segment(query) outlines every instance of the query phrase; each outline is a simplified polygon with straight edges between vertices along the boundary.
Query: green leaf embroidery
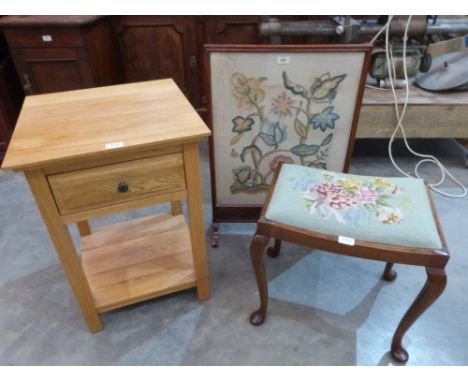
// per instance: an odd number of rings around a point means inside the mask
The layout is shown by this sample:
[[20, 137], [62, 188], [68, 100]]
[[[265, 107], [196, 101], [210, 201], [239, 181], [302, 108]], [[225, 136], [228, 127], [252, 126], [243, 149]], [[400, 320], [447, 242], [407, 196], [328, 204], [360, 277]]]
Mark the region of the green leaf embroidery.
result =
[[249, 145], [251, 146], [247, 146], [243, 149], [241, 154], [240, 157], [243, 163], [244, 161], [245, 163], [245, 157], [250, 153], [252, 153], [254, 160], [257, 164], [262, 155], [262, 151], [255, 145]]
[[294, 122], [294, 126], [295, 130], [299, 136], [305, 139], [307, 138], [307, 129], [305, 125], [298, 119], [296, 118]]
[[291, 148], [290, 151], [294, 154], [298, 156], [303, 157], [314, 155], [317, 153], [321, 146], [319, 145], [314, 145], [300, 144]]
[[239, 183], [244, 184], [250, 179], [252, 173], [252, 169], [248, 166], [241, 166], [232, 170], [233, 175], [236, 177]]
[[301, 96], [306, 99], [310, 99], [310, 94], [308, 90], [304, 87], [289, 80], [285, 71], [284, 70], [282, 74], [283, 78], [284, 86], [293, 93]]
[[338, 87], [339, 83], [343, 81], [346, 75], [339, 75], [335, 77], [330, 78], [329, 72], [328, 74], [323, 75], [319, 78], [315, 80], [311, 87], [310, 92], [312, 94], [312, 98], [316, 100], [322, 100], [327, 99], [331, 102], [335, 98], [336, 94], [336, 88]]
[[330, 134], [322, 141], [321, 146], [323, 146], [327, 145], [331, 142], [333, 135], [332, 133]]
[[243, 135], [243, 133], [238, 133], [231, 139], [230, 144], [233, 145], [239, 142]]
[[254, 125], [254, 120], [251, 118], [245, 118], [241, 116], [236, 116], [232, 121], [233, 125], [232, 128], [232, 132], [238, 133], [242, 133], [246, 131], [250, 131], [252, 128], [253, 123]]

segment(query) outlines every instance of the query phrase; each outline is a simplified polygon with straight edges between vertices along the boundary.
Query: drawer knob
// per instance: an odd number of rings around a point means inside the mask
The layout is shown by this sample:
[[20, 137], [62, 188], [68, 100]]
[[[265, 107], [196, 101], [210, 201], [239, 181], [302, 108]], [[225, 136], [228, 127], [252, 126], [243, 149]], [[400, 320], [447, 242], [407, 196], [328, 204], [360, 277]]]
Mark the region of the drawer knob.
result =
[[122, 182], [119, 182], [118, 186], [118, 190], [120, 193], [124, 193], [128, 191], [129, 187], [127, 183], [124, 181], [120, 181]]

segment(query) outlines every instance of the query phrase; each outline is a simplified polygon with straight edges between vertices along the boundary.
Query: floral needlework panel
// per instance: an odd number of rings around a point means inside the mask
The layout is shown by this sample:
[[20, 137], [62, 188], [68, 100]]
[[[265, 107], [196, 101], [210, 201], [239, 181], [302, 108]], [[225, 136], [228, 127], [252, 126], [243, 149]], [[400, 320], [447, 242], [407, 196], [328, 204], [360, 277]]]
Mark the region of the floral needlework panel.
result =
[[[262, 204], [278, 163], [282, 162], [338, 171], [343, 169], [355, 107], [363, 60], [363, 53], [357, 52], [270, 53], [218, 52], [211, 55], [211, 81], [213, 129], [217, 200], [219, 204], [256, 205]], [[279, 58], [287, 57], [288, 65], [279, 65]]]
[[268, 209], [265, 217], [270, 220], [321, 233], [385, 244], [422, 248], [440, 249], [442, 245], [433, 218], [431, 207], [423, 181], [409, 178], [385, 178], [344, 174], [302, 166], [285, 164], [282, 168]]

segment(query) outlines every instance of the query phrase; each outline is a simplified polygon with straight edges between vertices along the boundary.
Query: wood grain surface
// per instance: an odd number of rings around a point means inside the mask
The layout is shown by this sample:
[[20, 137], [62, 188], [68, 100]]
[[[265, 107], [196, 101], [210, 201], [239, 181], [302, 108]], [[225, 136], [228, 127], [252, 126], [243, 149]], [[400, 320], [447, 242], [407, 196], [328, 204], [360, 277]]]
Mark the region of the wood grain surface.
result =
[[207, 300], [210, 296], [210, 285], [208, 265], [206, 245], [205, 230], [203, 216], [203, 202], [200, 166], [198, 144], [192, 143], [184, 145], [184, 157], [186, 172], [186, 182], [188, 191], [187, 198], [187, 202], [189, 213], [189, 218], [192, 248], [193, 254], [193, 261], [197, 282], [197, 291], [199, 300]]
[[[110, 151], [120, 152], [124, 155], [136, 149], [148, 148], [163, 144], [168, 145], [174, 142], [196, 141], [210, 135], [210, 131], [172, 79], [159, 80], [57, 93], [39, 95], [26, 97], [24, 104], [3, 165], [4, 169], [22, 170], [40, 167], [69, 160], [81, 160], [87, 156], [99, 154], [105, 157]], [[105, 145], [121, 142], [121, 147], [109, 149]]]
[[[152, 195], [160, 195], [185, 190], [185, 178], [182, 154], [177, 153], [97, 167], [49, 176], [48, 179], [61, 214], [65, 214], [95, 207], [106, 206], [137, 199]], [[129, 190], [122, 192], [118, 190], [121, 183], [126, 185]]]
[[[429, 92], [417, 87], [412, 84], [409, 88], [409, 98], [408, 103], [411, 105], [463, 105], [468, 106], [468, 91], [458, 92], [454, 91], [448, 92]], [[377, 89], [366, 87], [362, 103], [365, 105], [394, 105], [394, 100], [391, 89]], [[397, 96], [398, 103], [403, 103], [406, 95], [406, 89], [402, 88], [395, 91]]]
[[168, 213], [154, 216], [137, 219], [106, 227], [82, 238], [82, 262], [84, 270], [95, 300], [96, 308], [99, 312], [105, 311], [161, 295], [195, 286], [196, 280], [193, 265], [189, 230], [182, 215], [173, 216]]
[[95, 332], [102, 329], [102, 324], [95, 306], [93, 297], [89, 286], [87, 282], [75, 248], [71, 237], [66, 225], [60, 222], [60, 217], [51, 192], [45, 176], [41, 171], [33, 171], [25, 174], [51, 239], [54, 245], [68, 280], [88, 327], [91, 332]]

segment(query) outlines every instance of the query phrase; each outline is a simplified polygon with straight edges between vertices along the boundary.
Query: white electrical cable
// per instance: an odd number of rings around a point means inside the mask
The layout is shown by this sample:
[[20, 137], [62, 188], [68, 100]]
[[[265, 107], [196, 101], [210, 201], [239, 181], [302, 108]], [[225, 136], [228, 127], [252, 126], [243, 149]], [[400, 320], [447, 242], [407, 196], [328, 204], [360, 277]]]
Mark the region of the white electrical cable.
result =
[[[444, 196], [456, 198], [460, 198], [467, 195], [467, 190], [461, 182], [453, 176], [441, 162], [437, 158], [432, 155], [418, 153], [411, 148], [408, 143], [402, 122], [407, 108], [409, 96], [409, 83], [406, 65], [406, 50], [409, 26], [411, 21], [412, 16], [409, 17], [405, 28], [403, 46], [403, 66], [405, 81], [405, 99], [400, 113], [398, 106], [398, 100], [395, 90], [394, 81], [396, 78], [396, 70], [392, 52], [389, 41], [390, 29], [390, 23], [394, 16], [389, 16], [388, 22], [384, 26], [371, 41], [373, 43], [385, 28], [385, 49], [388, 66], [388, 72], [390, 84], [394, 99], [395, 109], [397, 120], [397, 124], [389, 142], [388, 149], [390, 159], [395, 168], [402, 174], [408, 177], [415, 178], [402, 170], [396, 163], [393, 157], [392, 150], [392, 145], [397, 132], [401, 131], [405, 145], [412, 154], [423, 159], [417, 162], [415, 166], [414, 171], [416, 178], [423, 179], [419, 174], [418, 170], [421, 164], [426, 163], [432, 163], [438, 166], [441, 171], [441, 179], [435, 183], [428, 183], [429, 187], [434, 191]], [[446, 175], [463, 190], [461, 194], [452, 194], [444, 192], [436, 187], [440, 185], [445, 181]]]
[[393, 16], [389, 16], [389, 17], [386, 24], [380, 29], [372, 39], [370, 42], [371, 45], [373, 45], [382, 32], [387, 29], [387, 28], [392, 20], [394, 16], [392, 15]]

